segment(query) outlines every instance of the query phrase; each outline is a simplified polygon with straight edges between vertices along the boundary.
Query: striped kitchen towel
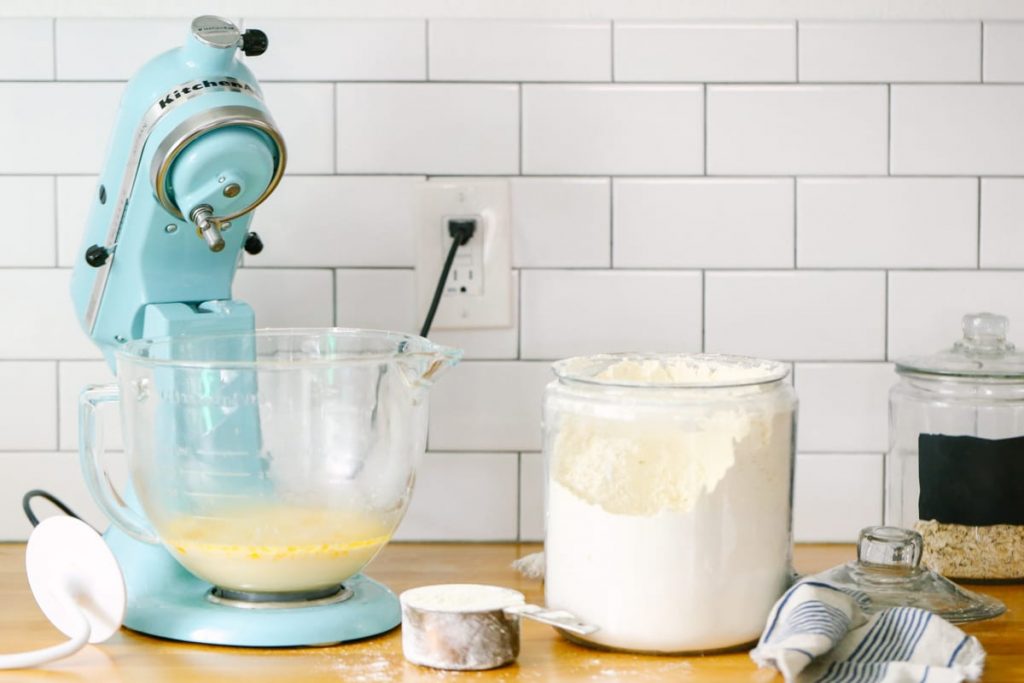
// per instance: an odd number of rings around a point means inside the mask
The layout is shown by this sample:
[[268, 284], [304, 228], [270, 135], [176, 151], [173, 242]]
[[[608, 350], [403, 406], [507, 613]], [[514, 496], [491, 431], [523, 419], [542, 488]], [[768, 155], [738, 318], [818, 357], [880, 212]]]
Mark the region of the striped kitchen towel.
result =
[[870, 600], [866, 594], [838, 587], [819, 580], [802, 580], [788, 590], [772, 609], [763, 634], [751, 656], [760, 667], [773, 667], [782, 673], [787, 683], [955, 683], [978, 680], [982, 672], [985, 653], [978, 640], [929, 611], [910, 607], [890, 608], [869, 616], [865, 613]]

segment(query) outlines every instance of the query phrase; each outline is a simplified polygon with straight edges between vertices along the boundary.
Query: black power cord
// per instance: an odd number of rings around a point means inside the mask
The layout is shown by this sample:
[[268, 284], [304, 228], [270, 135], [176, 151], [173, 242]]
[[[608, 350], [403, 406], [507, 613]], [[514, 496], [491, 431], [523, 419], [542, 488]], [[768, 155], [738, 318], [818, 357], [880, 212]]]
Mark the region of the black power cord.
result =
[[448, 230], [453, 239], [452, 245], [449, 250], [428, 312], [420, 333], [420, 337], [427, 337], [431, 327], [458, 248], [466, 244], [474, 236], [476, 229], [476, 219], [449, 219], [448, 224]]
[[53, 495], [46, 491], [38, 489], [32, 489], [23, 496], [22, 504], [23, 510], [33, 527], [37, 526], [41, 522], [32, 509], [31, 504], [32, 500], [37, 497], [42, 498], [48, 501], [67, 515], [80, 520], [82, 518], [60, 500]]

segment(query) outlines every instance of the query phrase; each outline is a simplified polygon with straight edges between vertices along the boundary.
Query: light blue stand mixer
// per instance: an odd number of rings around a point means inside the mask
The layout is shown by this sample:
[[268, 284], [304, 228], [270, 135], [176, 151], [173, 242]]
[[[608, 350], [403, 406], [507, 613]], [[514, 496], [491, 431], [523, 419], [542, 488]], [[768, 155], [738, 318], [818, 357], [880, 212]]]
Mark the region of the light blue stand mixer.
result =
[[[255, 318], [250, 306], [231, 298], [231, 285], [242, 249], [253, 255], [263, 249], [258, 237], [248, 230], [254, 208], [267, 198], [281, 180], [286, 160], [284, 141], [266, 107], [256, 80], [236, 54], [259, 55], [267, 48], [267, 37], [256, 29], [243, 32], [223, 19], [208, 16], [194, 19], [185, 45], [154, 58], [130, 81], [124, 93], [111, 145], [92, 205], [82, 249], [72, 278], [72, 295], [81, 323], [116, 371], [115, 353], [133, 340], [252, 332]], [[126, 626], [136, 631], [182, 641], [241, 646], [291, 646], [334, 643], [367, 637], [392, 629], [401, 621], [398, 601], [387, 588], [359, 574], [334, 589], [307, 595], [249, 596], [243, 591], [220, 591], [183, 568], [162, 545], [145, 544], [113, 526], [104, 534], [124, 573], [128, 591]], [[224, 417], [211, 448], [239, 453], [234, 472], [259, 487], [261, 434], [256, 405], [247, 405]], [[182, 416], [172, 410], [150, 427], [171, 443], [180, 436]], [[171, 393], [198, 390], [171, 373], [152, 379], [157, 392]], [[255, 373], [239, 372], [235, 378], [217, 380], [241, 394], [254, 392]], [[127, 506], [143, 517], [137, 491], [130, 487], [123, 496]], [[235, 341], [241, 359], [254, 357], [256, 350]], [[93, 406], [106, 399], [93, 397]]]

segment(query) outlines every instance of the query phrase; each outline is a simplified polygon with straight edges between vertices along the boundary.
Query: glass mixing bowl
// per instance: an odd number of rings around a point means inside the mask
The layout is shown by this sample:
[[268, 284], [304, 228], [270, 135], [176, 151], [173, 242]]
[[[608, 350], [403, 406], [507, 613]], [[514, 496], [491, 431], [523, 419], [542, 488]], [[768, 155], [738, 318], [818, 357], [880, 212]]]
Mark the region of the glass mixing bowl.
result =
[[[115, 524], [138, 540], [162, 544], [190, 573], [221, 588], [250, 593], [301, 592], [336, 586], [362, 569], [390, 539], [408, 506], [416, 469], [425, 450], [429, 388], [442, 370], [457, 363], [462, 353], [414, 336], [369, 330], [328, 329], [322, 330], [273, 330], [223, 335], [129, 341], [117, 355], [117, 384], [87, 388], [81, 397], [81, 456], [87, 484], [94, 498]], [[119, 400], [131, 491], [122, 497], [112, 487], [104, 469], [102, 440], [95, 414], [100, 405]]]

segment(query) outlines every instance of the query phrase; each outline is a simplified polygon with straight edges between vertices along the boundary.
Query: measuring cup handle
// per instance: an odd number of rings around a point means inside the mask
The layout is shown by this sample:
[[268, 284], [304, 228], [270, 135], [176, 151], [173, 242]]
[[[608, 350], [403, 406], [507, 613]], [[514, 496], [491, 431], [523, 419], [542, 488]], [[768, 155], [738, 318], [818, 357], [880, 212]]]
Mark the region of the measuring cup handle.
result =
[[119, 387], [115, 384], [88, 386], [81, 392], [79, 404], [79, 447], [80, 461], [87, 487], [94, 500], [111, 521], [129, 535], [137, 540], [155, 545], [160, 543], [160, 539], [141, 515], [122, 503], [122, 497], [113, 489], [103, 463], [105, 452], [102, 426], [95, 416], [103, 404], [119, 403], [120, 397]]
[[533, 620], [581, 635], [588, 635], [599, 630], [597, 626], [584, 622], [574, 615], [564, 610], [552, 610], [533, 604], [522, 604], [503, 609], [506, 614], [513, 614]]

